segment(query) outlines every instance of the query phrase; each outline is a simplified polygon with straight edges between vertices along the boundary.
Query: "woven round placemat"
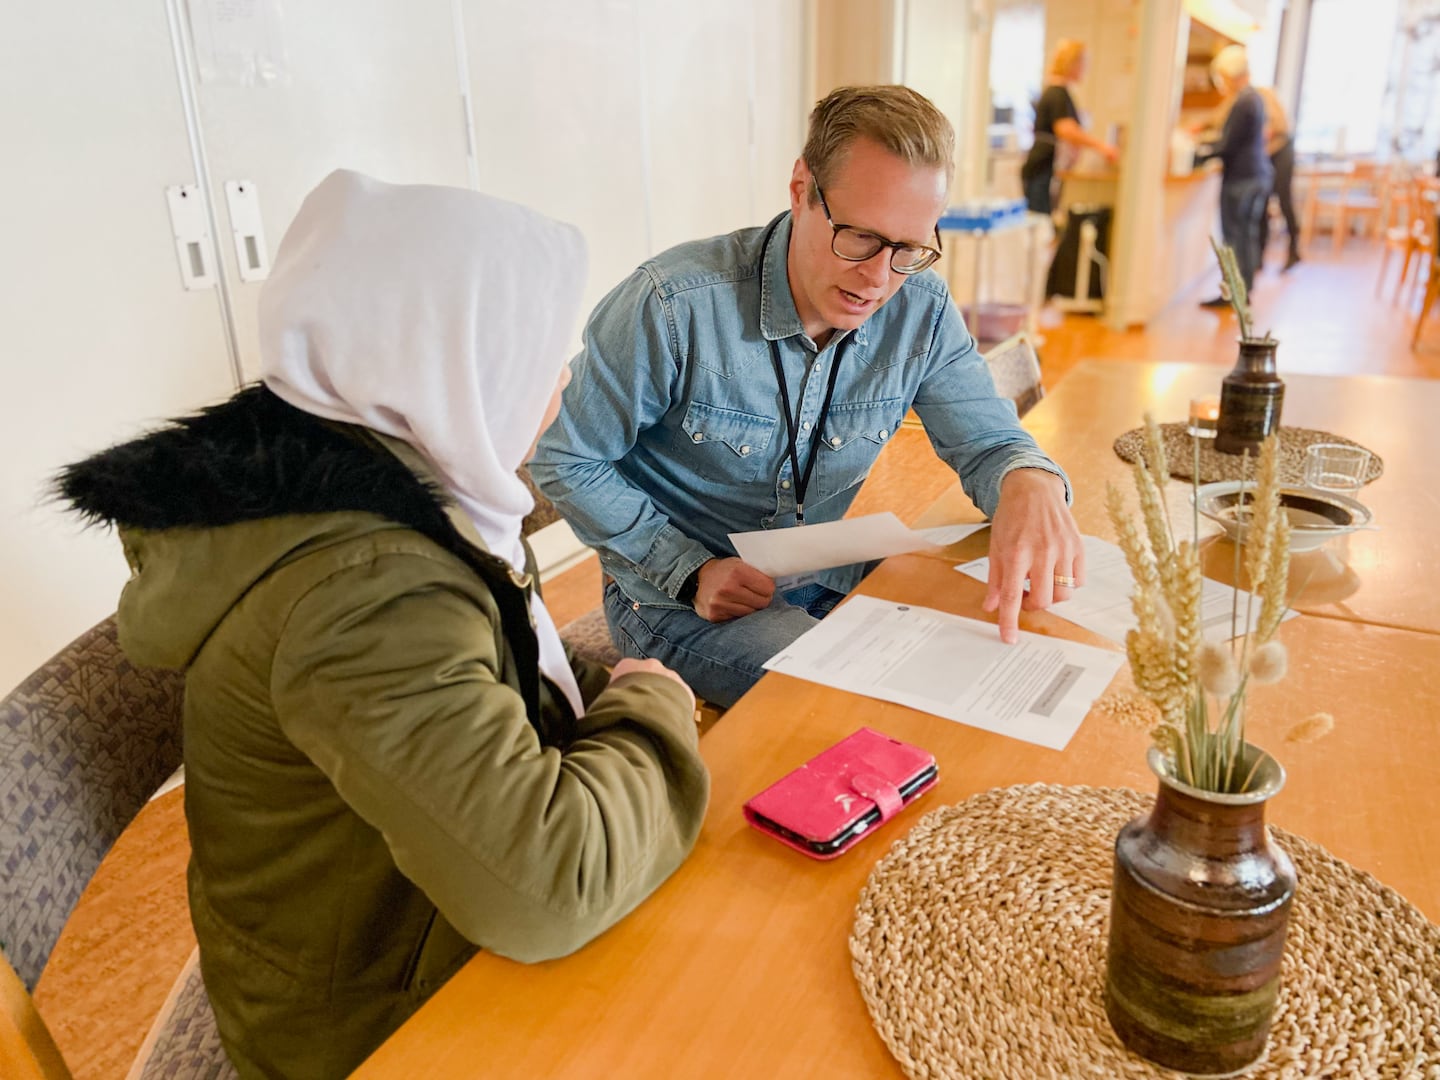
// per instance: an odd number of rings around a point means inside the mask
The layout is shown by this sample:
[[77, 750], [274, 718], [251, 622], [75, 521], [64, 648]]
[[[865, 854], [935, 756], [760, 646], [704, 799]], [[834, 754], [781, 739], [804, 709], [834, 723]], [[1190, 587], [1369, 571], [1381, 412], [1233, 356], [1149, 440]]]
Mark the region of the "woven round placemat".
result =
[[[1280, 441], [1279, 478], [1282, 484], [1299, 484], [1303, 482], [1306, 448], [1316, 443], [1337, 443], [1354, 446], [1362, 445], [1344, 437], [1313, 429], [1281, 427], [1279, 431]], [[1160, 425], [1170, 475], [1180, 479], [1190, 479], [1194, 470], [1194, 439], [1189, 435], [1187, 423], [1166, 423]], [[1199, 482], [1206, 483], [1228, 480], [1242, 480], [1247, 456], [1218, 453], [1214, 448], [1214, 439], [1200, 439]], [[1125, 432], [1114, 441], [1113, 449], [1122, 460], [1132, 462], [1140, 460], [1144, 448], [1144, 427]], [[1384, 462], [1372, 449], [1365, 482], [1369, 483], [1383, 474]], [[1248, 476], [1253, 479], [1256, 468], [1254, 455], [1249, 455]]]
[[[1127, 1051], [1107, 1023], [1103, 1001], [1113, 845], [1121, 825], [1150, 808], [1154, 798], [1124, 789], [1033, 785], [995, 789], [930, 813], [875, 866], [861, 895], [850, 940], [853, 970], [876, 1027], [908, 1077], [929, 1078], [1177, 1077]], [[1271, 828], [1295, 864], [1299, 879], [1284, 955], [1281, 994], [1266, 1053], [1242, 1075], [1258, 1078], [1440, 1078], [1440, 931], [1393, 890], [1301, 837]]]

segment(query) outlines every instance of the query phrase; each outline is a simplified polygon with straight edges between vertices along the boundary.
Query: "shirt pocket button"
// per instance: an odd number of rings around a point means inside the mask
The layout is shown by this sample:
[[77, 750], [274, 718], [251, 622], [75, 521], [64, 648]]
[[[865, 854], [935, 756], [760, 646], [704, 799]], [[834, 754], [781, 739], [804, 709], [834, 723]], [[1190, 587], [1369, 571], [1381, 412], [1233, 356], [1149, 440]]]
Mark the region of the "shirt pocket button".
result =
[[742, 445], [739, 450], [739, 453], [743, 456], [748, 456], [751, 452], [752, 448], [748, 445]]
[[698, 431], [693, 433], [692, 438], [693, 442], [698, 443], [702, 442], [704, 439], [704, 433]]

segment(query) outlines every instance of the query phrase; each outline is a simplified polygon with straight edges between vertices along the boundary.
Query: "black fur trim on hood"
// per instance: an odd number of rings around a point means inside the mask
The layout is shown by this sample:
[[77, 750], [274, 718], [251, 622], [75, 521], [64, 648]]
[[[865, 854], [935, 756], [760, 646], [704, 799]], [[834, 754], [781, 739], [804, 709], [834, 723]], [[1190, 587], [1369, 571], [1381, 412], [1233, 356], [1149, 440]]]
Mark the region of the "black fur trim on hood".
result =
[[215, 527], [289, 514], [364, 511], [404, 524], [436, 539], [454, 532], [445, 515], [446, 495], [438, 488], [421, 482], [404, 463], [365, 437], [362, 430], [329, 423], [292, 406], [261, 385], [253, 385], [224, 402], [62, 469], [55, 479], [54, 492], [90, 521], [152, 530]]
[[53, 491], [90, 522], [150, 530], [219, 527], [285, 515], [355, 511], [371, 513], [417, 531], [468, 563], [486, 582], [496, 600], [521, 676], [521, 690], [531, 722], [540, 730], [538, 648], [529, 617], [529, 594], [515, 584], [505, 561], [468, 543], [447, 517], [448, 495], [438, 486], [425, 482], [362, 427], [328, 422], [290, 405], [259, 384], [243, 389], [228, 400], [60, 470]]

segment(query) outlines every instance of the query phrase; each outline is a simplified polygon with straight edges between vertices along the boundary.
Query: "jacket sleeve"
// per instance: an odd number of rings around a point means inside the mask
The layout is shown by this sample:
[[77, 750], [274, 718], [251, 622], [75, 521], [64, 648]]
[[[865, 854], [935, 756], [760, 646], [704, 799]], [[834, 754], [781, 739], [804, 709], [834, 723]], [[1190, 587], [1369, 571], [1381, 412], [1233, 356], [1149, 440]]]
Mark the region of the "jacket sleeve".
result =
[[648, 495], [622, 475], [615, 465], [632, 450], [641, 432], [659, 422], [674, 402], [680, 375], [679, 345], [674, 337], [672, 317], [649, 274], [642, 267], [613, 290], [597, 308], [586, 327], [583, 350], [575, 363], [559, 416], [542, 437], [530, 466], [533, 479], [562, 512], [583, 543], [630, 567], [673, 598], [691, 574], [714, 555], [676, 527]]
[[583, 658], [577, 655], [568, 643], [563, 643], [567, 659], [576, 678], [582, 699], [588, 708], [599, 694], [607, 688], [611, 672], [603, 664]]
[[686, 694], [668, 678], [642, 673], [626, 676], [600, 692], [579, 722], [576, 740], [563, 750], [542, 746], [517, 694], [496, 676], [501, 664], [491, 606], [482, 585], [459, 584], [453, 570], [422, 556], [384, 555], [334, 575], [305, 594], [294, 607], [279, 638], [271, 679], [275, 711], [285, 735], [325, 773], [348, 805], [383, 836], [399, 869], [427, 894], [451, 925], [479, 946], [520, 961], [537, 961], [571, 953], [623, 917], [678, 867], [693, 846], [701, 824], [710, 788]]
[[998, 505], [1002, 480], [1010, 471], [1025, 467], [1053, 472], [1066, 482], [1067, 502], [1072, 498], [1068, 478], [1019, 424], [1014, 403], [998, 395], [988, 368], [952, 301], [946, 300], [941, 306], [929, 360], [930, 365], [913, 405], [938, 456], [956, 470], [967, 496], [987, 517], [993, 515]]
[[1264, 121], [1264, 102], [1256, 95], [1242, 95], [1236, 97], [1227, 114], [1218, 140], [1206, 150], [1197, 153], [1195, 160], [1196, 165], [1217, 158], [1221, 159], [1227, 167], [1231, 167], [1249, 152], [1255, 141], [1257, 128], [1263, 131]]

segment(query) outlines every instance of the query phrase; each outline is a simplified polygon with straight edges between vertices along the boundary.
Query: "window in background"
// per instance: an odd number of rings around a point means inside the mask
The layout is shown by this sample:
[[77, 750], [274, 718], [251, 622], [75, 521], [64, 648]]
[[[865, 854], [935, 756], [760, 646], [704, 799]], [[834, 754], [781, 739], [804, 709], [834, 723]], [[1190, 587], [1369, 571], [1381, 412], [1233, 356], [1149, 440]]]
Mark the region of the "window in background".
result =
[[990, 47], [989, 78], [992, 102], [991, 146], [998, 149], [1028, 148], [1033, 137], [1034, 105], [1041, 92], [1046, 60], [1044, 53], [1044, 3], [1030, 2], [996, 3]]
[[1408, 0], [1403, 6], [1382, 114], [1381, 146], [1397, 156], [1418, 163], [1429, 163], [1440, 149], [1440, 110], [1435, 107], [1440, 98], [1440, 3], [1426, 11], [1422, 0]]
[[1300, 154], [1366, 155], [1385, 151], [1381, 133], [1386, 118], [1382, 111], [1397, 33], [1399, 0], [1313, 0], [1297, 117], [1296, 148]]

